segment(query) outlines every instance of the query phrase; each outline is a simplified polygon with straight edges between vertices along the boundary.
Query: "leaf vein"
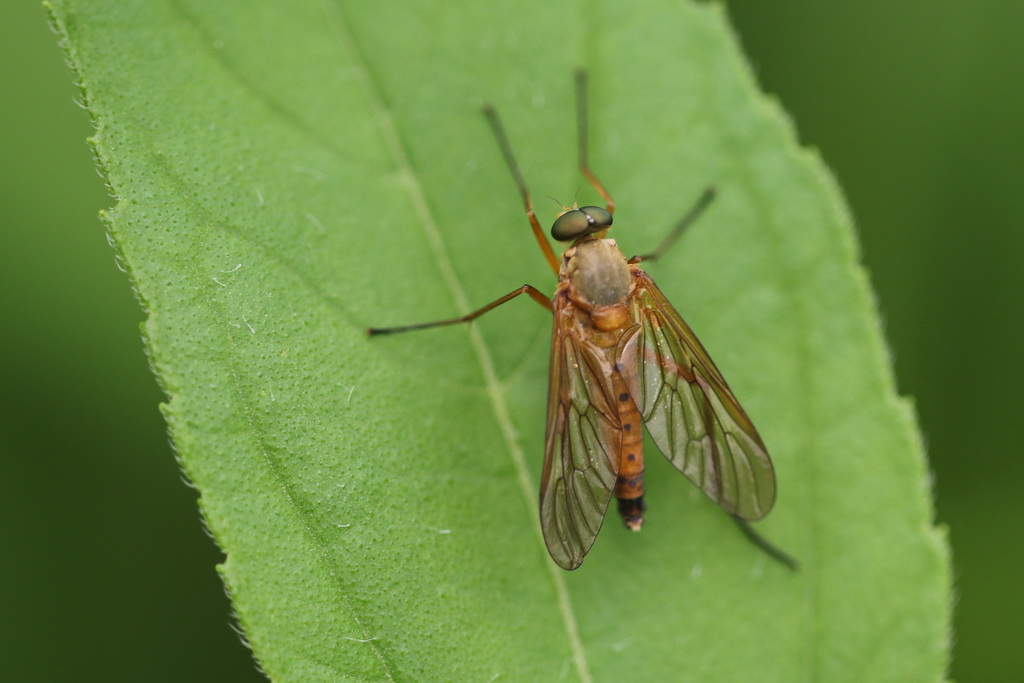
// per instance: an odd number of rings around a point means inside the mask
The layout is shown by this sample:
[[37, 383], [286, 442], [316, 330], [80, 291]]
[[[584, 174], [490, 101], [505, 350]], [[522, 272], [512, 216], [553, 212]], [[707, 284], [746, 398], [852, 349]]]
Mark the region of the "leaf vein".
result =
[[[466, 291], [457, 277], [438, 225], [430, 208], [423, 188], [405, 150], [391, 114], [385, 104], [380, 87], [374, 82], [367, 66], [367, 61], [350, 32], [340, 3], [324, 0], [325, 12], [354, 68], [356, 79], [368, 94], [378, 127], [395, 164], [419, 223], [426, 236], [444, 283], [455, 301], [457, 310], [464, 315], [471, 310]], [[529, 510], [534, 511], [536, 504], [536, 497], [527, 466], [490, 353], [477, 327], [470, 326], [468, 332], [471, 344], [481, 368], [493, 409], [515, 469], [520, 487]], [[591, 680], [587, 660], [566, 585], [560, 569], [549, 561], [547, 564], [555, 589], [562, 618], [581, 680], [587, 682]], [[535, 534], [539, 543], [544, 544], [538, 520], [534, 514]]]

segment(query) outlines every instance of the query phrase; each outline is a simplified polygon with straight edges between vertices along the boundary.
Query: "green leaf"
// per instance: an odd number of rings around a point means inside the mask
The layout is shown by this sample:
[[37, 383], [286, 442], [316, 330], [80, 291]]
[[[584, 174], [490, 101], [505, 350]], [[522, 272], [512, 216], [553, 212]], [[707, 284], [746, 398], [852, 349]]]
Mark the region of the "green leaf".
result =
[[[875, 307], [839, 191], [816, 156], [798, 148], [790, 122], [757, 89], [719, 7], [667, 1], [570, 3], [535, 0], [491, 3], [171, 2], [59, 0], [50, 7], [96, 125], [95, 153], [118, 203], [106, 216], [114, 243], [146, 310], [145, 338], [168, 401], [164, 409], [183, 468], [200, 492], [203, 518], [228, 558], [220, 569], [259, 665], [279, 680], [937, 680], [947, 664], [951, 577], [944, 533], [933, 527], [926, 464], [910, 406], [897, 397]], [[759, 529], [803, 562], [794, 575], [747, 543], [727, 517], [660, 458], [650, 457], [647, 526], [637, 535], [609, 522], [581, 570], [565, 574], [547, 558], [536, 523], [536, 488], [542, 455], [549, 317], [526, 299], [506, 305], [472, 325], [369, 340], [364, 328], [451, 317], [529, 282], [550, 291], [554, 282], [531, 237], [517, 194], [478, 107], [487, 100], [499, 108], [545, 223], [560, 203], [598, 201], [576, 170], [571, 73], [580, 64], [591, 70], [591, 163], [617, 201], [615, 236], [628, 254], [651, 249], [707, 185], [716, 184], [721, 197], [675, 249], [649, 270], [704, 341], [765, 438], [776, 464], [780, 490], [777, 507]]]

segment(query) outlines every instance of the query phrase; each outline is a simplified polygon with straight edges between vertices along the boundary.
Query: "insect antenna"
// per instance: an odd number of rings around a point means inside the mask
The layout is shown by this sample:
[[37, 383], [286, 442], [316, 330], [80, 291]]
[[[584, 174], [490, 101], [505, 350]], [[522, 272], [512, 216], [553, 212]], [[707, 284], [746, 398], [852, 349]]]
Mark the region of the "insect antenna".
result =
[[560, 202], [557, 198], [552, 197], [549, 195], [545, 195], [545, 198], [549, 199], [554, 202], [561, 208], [564, 208], [565, 205]]

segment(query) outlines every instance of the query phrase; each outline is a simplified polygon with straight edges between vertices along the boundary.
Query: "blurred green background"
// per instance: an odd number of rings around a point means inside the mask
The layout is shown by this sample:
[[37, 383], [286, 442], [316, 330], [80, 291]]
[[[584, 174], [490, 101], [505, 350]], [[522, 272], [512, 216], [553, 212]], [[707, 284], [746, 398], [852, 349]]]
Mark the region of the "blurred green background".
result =
[[[867, 1], [857, 3], [735, 0], [726, 4], [764, 89], [776, 95], [795, 120], [803, 143], [819, 148], [846, 191], [883, 312], [902, 393], [915, 396], [936, 477], [938, 519], [951, 527], [958, 592], [953, 676], [960, 681], [1024, 681], [1024, 618], [1022, 508], [1024, 461], [1019, 454], [1024, 365], [1021, 361], [1024, 221], [1024, 2]], [[0, 199], [4, 223], [0, 253], [0, 441], [4, 474], [0, 479], [0, 651], [6, 680], [261, 680], [229, 619], [230, 607], [213, 567], [221, 556], [200, 525], [193, 491], [182, 483], [157, 406], [161, 397], [147, 365], [138, 330], [142, 315], [104, 237], [96, 212], [111, 205], [84, 141], [91, 131], [86, 114], [72, 104], [77, 94], [38, 1], [9, 0], [0, 6]]]

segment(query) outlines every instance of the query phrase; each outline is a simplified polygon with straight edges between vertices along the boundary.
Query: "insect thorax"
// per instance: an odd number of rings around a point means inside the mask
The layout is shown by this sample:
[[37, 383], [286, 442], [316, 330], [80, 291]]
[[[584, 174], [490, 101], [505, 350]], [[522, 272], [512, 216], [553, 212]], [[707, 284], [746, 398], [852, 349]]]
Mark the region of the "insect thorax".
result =
[[594, 324], [599, 329], [614, 330], [625, 322], [626, 303], [632, 284], [632, 277], [626, 259], [612, 239], [584, 239], [566, 251], [562, 268], [561, 279], [569, 283], [569, 292], [571, 299], [590, 313]]
[[632, 280], [626, 259], [618, 248], [615, 241], [610, 239], [589, 239], [577, 243], [565, 253], [565, 261], [562, 268], [564, 278], [569, 282], [577, 297], [583, 299], [594, 307], [603, 307], [623, 302], [628, 296]]

